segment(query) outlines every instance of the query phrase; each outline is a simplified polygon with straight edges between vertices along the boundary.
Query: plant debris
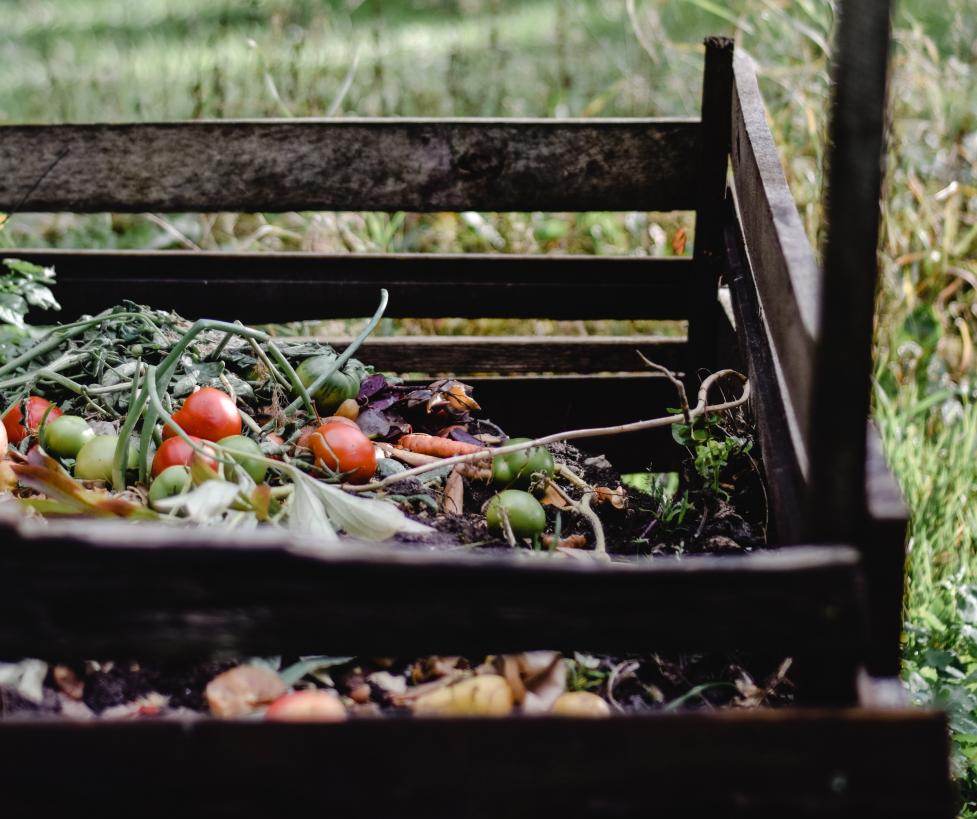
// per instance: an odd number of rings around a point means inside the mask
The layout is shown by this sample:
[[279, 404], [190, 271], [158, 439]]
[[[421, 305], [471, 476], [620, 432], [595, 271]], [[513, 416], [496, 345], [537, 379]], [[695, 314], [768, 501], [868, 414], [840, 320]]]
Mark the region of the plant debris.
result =
[[669, 659], [656, 655], [614, 656], [536, 651], [519, 654], [472, 657], [440, 656], [409, 658], [306, 657], [284, 662], [277, 657], [173, 669], [137, 663], [91, 662], [79, 665], [54, 665], [35, 659], [0, 666], [0, 719], [56, 718], [74, 720], [195, 719], [210, 717], [225, 719], [258, 718], [289, 721], [339, 721], [347, 718], [548, 715], [599, 717], [612, 714], [691, 709], [779, 707], [794, 702], [789, 659], [773, 663], [690, 654]]
[[[486, 416], [471, 386], [453, 378], [412, 385], [352, 357], [383, 315], [386, 293], [371, 323], [342, 354], [316, 341], [276, 338], [261, 330], [219, 321], [189, 321], [175, 314], [128, 302], [90, 318], [46, 328], [32, 328], [0, 361], [0, 392], [9, 447], [1, 483], [29, 513], [39, 516], [105, 517], [172, 525], [219, 526], [241, 529], [275, 525], [327, 547], [344, 535], [364, 540], [398, 540], [434, 548], [523, 548], [560, 557], [568, 550], [631, 557], [703, 551], [745, 551], [764, 544], [763, 510], [755, 505], [761, 470], [751, 454], [753, 437], [740, 408], [748, 395], [747, 383], [739, 400], [710, 406], [709, 386], [732, 371], [708, 376], [693, 410], [679, 388], [680, 414], [620, 426], [614, 432], [671, 424], [676, 444], [688, 450], [686, 467], [670, 486], [657, 475], [629, 484], [603, 456], [586, 455], [569, 442], [588, 431], [557, 433], [540, 442], [510, 436]], [[49, 289], [54, 272], [7, 260], [24, 302], [56, 306]], [[675, 375], [648, 361], [678, 385]], [[487, 527], [486, 510], [496, 521]]]

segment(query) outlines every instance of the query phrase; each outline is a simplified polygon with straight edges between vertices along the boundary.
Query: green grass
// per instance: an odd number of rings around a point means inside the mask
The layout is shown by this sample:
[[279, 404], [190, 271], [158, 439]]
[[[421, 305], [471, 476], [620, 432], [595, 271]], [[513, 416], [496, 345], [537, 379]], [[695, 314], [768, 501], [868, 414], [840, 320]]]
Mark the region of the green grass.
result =
[[[412, 2], [280, 0], [140, 0], [8, 0], [0, 11], [0, 121], [150, 120], [195, 117], [338, 115], [490, 115], [545, 116], [680, 115], [696, 114], [701, 80], [701, 37], [728, 32], [757, 59], [771, 124], [790, 183], [812, 241], [818, 238], [831, 7], [830, 0], [634, 1], [634, 21], [620, 0], [416, 0]], [[952, 718], [966, 816], [977, 816], [977, 377], [977, 107], [977, 21], [970, 0], [902, 0], [896, 17], [891, 138], [882, 246], [875, 411], [891, 464], [904, 488], [912, 513], [905, 643], [906, 681], [916, 700], [947, 706]], [[125, 216], [15, 215], [0, 233], [0, 245], [262, 249], [470, 251], [669, 254], [679, 228], [692, 229], [687, 214], [547, 214], [415, 215], [295, 213]], [[504, 324], [441, 321], [401, 327], [414, 332], [494, 332]], [[541, 332], [590, 332], [590, 324], [546, 324], [531, 328]]]

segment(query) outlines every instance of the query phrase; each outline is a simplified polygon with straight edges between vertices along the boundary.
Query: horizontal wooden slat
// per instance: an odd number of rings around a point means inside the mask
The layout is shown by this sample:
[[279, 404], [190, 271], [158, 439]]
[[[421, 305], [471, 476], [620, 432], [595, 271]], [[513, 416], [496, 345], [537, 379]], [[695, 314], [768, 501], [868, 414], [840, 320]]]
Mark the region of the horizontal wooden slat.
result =
[[750, 58], [738, 52], [734, 59], [734, 85], [732, 119], [732, 175], [737, 207], [750, 264], [754, 273], [767, 328], [777, 353], [792, 410], [788, 415], [793, 434], [806, 448], [810, 429], [810, 409], [820, 314], [820, 273], [794, 201], [788, 187], [774, 142], [766, 122], [764, 107]]
[[[500, 720], [363, 719], [332, 725], [208, 721], [81, 724], [38, 722], [0, 724], [0, 754], [16, 763], [0, 767], [4, 806], [11, 816], [68, 814], [80, 804], [97, 804], [101, 817], [151, 816], [194, 815], [241, 818], [290, 815], [327, 800], [329, 814], [428, 817], [436, 805], [450, 806], [451, 817], [496, 819], [503, 804], [505, 817], [692, 817], [844, 819], [950, 819], [953, 815], [945, 718], [940, 713], [905, 710], [787, 710], [735, 711], [590, 720], [535, 718]], [[58, 768], [57, 787], [51, 787], [51, 760], [71, 760]]]
[[[520, 374], [525, 373], [592, 373], [648, 371], [638, 355], [638, 350], [650, 360], [674, 370], [680, 370], [685, 363], [686, 341], [683, 337], [631, 336], [418, 336], [372, 337], [360, 346], [357, 356], [381, 371], [460, 375], [474, 373]], [[349, 344], [349, 338], [315, 337], [319, 340], [342, 350]]]
[[674, 210], [695, 208], [697, 120], [425, 120], [385, 118], [381, 119], [202, 121], [128, 124], [12, 125], [0, 127], [0, 210], [97, 212], [194, 211], [383, 210], [391, 211]]
[[[67, 320], [83, 313], [94, 313], [127, 299], [162, 309], [174, 309], [191, 318], [206, 316], [251, 323], [368, 316], [376, 309], [380, 287], [390, 291], [389, 317], [488, 317], [582, 319], [590, 318], [683, 319], [687, 316], [692, 264], [691, 259], [618, 257], [457, 254], [357, 254], [265, 253], [44, 251], [12, 248], [3, 255], [55, 266], [58, 275], [57, 296], [64, 308], [57, 318]], [[51, 312], [32, 315], [37, 321], [51, 321]]]
[[75, 658], [121, 656], [172, 659], [211, 655], [358, 653], [378, 656], [511, 650], [550, 647], [569, 650], [644, 651], [744, 649], [820, 658], [816, 667], [799, 665], [819, 680], [805, 689], [808, 696], [854, 697], [854, 671], [860, 647], [857, 564], [854, 552], [838, 546], [722, 557], [650, 560], [626, 564], [551, 558], [529, 560], [527, 553], [480, 555], [470, 550], [442, 554], [406, 546], [387, 548], [354, 544], [308, 556], [283, 549], [304, 546], [283, 531], [236, 533], [136, 524], [114, 523], [11, 524], [8, 511], [0, 562], [0, 659], [28, 656]]

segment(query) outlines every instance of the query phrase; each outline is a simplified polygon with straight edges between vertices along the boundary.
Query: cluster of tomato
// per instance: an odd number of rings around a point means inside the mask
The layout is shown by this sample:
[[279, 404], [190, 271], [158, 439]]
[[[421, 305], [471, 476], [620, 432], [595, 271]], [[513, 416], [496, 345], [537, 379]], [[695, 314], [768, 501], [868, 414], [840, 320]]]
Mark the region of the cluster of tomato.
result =
[[[75, 459], [74, 474], [77, 479], [110, 481], [118, 439], [117, 435], [96, 433], [83, 417], [64, 414], [61, 409], [40, 396], [31, 396], [5, 413], [0, 431], [0, 452], [5, 452], [9, 443], [16, 445], [35, 435], [44, 450], [57, 457]], [[214, 473], [218, 471], [218, 450], [234, 461], [234, 466], [225, 466], [225, 475], [233, 479], [235, 469], [240, 468], [258, 484], [265, 480], [268, 468], [259, 445], [254, 439], [242, 434], [242, 418], [233, 398], [219, 389], [204, 387], [187, 397], [171, 418], [204, 455], [198, 455], [200, 463]], [[372, 443], [348, 417], [333, 416], [324, 419], [316, 428], [309, 428], [297, 443], [312, 450], [320, 467], [350, 483], [366, 483], [372, 478], [377, 466]], [[167, 423], [151, 466], [150, 503], [185, 492], [192, 484], [190, 466], [196, 450]], [[130, 446], [128, 468], [135, 467], [135, 446]]]

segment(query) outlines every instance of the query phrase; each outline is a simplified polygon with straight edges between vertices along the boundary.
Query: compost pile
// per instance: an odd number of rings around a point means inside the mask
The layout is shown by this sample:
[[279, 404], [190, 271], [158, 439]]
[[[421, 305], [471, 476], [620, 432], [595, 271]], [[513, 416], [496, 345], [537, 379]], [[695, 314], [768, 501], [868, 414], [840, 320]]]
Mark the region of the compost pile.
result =
[[[4, 408], [0, 447], [0, 507], [12, 504], [42, 527], [49, 518], [106, 518], [167, 527], [214, 527], [238, 531], [275, 526], [324, 551], [342, 541], [392, 541], [396, 548], [518, 554], [528, 559], [637, 560], [668, 554], [747, 551], [765, 545], [762, 475], [752, 453], [752, 432], [739, 404], [690, 408], [682, 393], [667, 423], [688, 457], [680, 475], [627, 480], [586, 440], [579, 448], [563, 433], [530, 442], [496, 426], [470, 385], [451, 379], [408, 384], [353, 357], [382, 316], [387, 294], [370, 323], [342, 352], [315, 340], [290, 338], [234, 323], [186, 318], [130, 302], [72, 323], [33, 329], [22, 322], [28, 306], [54, 307], [51, 270], [8, 260], [8, 301], [0, 313], [0, 399]], [[712, 707], [780, 704], [792, 700], [788, 662], [690, 656], [607, 657], [533, 652], [517, 655], [385, 659], [342, 657], [264, 658], [173, 670], [120, 661], [51, 666], [37, 659], [0, 665], [0, 716], [151, 717], [203, 714], [232, 717], [266, 713], [272, 719], [334, 719], [370, 714], [481, 715], [546, 712], [579, 715], [696, 705]]]
[[190, 719], [206, 716], [294, 721], [339, 721], [351, 718], [406, 716], [424, 717], [538, 715], [601, 717], [617, 712], [637, 713], [681, 708], [774, 707], [791, 703], [795, 694], [788, 676], [790, 662], [752, 664], [765, 670], [765, 676], [755, 678], [739, 663], [693, 654], [670, 661], [658, 656], [621, 657], [536, 651], [474, 658], [433, 656], [410, 658], [303, 657], [284, 663], [280, 657], [207, 664], [177, 669], [161, 669], [134, 663], [90, 662], [79, 665], [49, 665], [41, 660], [26, 660], [16, 664], [0, 664], [0, 718], [22, 719], [59, 717], [79, 720]]
[[[368, 541], [394, 540], [426, 549], [530, 549], [569, 557], [591, 552], [634, 558], [651, 554], [744, 551], [763, 545], [765, 525], [760, 470], [751, 453], [751, 431], [739, 411], [700, 415], [672, 425], [673, 437], [689, 453], [685, 469], [669, 485], [658, 476], [645, 476], [644, 492], [627, 489], [610, 462], [560, 439], [545, 447], [497, 427], [468, 384], [450, 379], [409, 385], [352, 357], [383, 311], [342, 354], [320, 342], [279, 337], [235, 323], [188, 319], [136, 304], [124, 303], [97, 316], [47, 328], [8, 327], [0, 342], [0, 386], [6, 459], [0, 466], [0, 490], [34, 515], [112, 517], [167, 524], [249, 529], [260, 525], [282, 527], [327, 548], [345, 535]], [[545, 408], [526, 407], [527, 414], [545, 412]]]

